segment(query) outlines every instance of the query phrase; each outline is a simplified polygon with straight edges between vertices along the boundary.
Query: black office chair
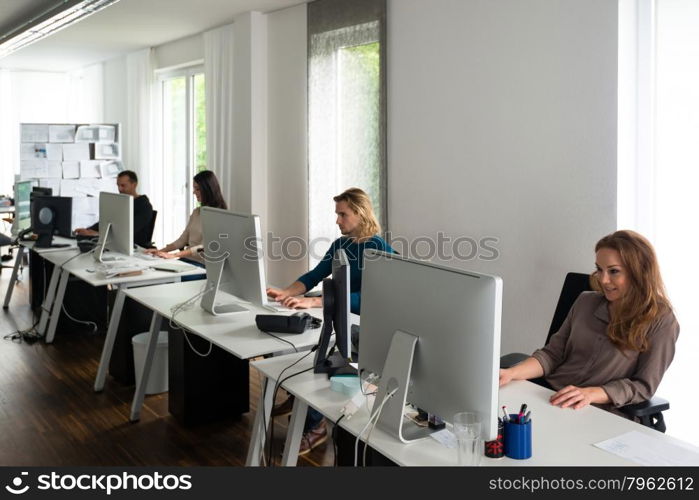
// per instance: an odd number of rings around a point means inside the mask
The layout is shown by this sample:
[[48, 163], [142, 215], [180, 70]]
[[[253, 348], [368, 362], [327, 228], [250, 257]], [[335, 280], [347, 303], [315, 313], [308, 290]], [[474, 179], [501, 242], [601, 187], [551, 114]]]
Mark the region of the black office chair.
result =
[[[582, 292], [592, 290], [589, 279], [589, 275], [578, 273], [567, 273], [546, 341], [548, 343], [552, 335], [560, 329], [574, 302]], [[630, 418], [637, 418], [641, 424], [664, 433], [666, 428], [662, 412], [669, 409], [669, 401], [655, 396], [646, 401], [617, 408]], [[522, 353], [512, 353], [500, 357], [500, 368], [508, 368], [528, 358], [530, 356]], [[544, 379], [535, 379], [533, 382], [549, 387]]]
[[154, 209], [152, 212], [152, 218], [150, 223], [148, 236], [146, 239], [150, 242], [149, 247], [151, 248], [156, 247], [156, 246], [152, 240], [156, 222], [158, 212]]

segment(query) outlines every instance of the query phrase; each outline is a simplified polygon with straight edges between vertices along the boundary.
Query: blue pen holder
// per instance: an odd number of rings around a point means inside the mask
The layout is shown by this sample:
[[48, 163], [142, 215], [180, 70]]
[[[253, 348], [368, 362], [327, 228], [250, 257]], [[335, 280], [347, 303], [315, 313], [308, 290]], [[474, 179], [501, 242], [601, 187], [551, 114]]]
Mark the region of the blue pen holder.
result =
[[506, 456], [513, 459], [529, 459], [532, 455], [532, 423], [531, 419], [523, 424], [516, 423], [517, 414], [511, 414], [509, 422], [505, 422], [504, 436], [505, 452]]

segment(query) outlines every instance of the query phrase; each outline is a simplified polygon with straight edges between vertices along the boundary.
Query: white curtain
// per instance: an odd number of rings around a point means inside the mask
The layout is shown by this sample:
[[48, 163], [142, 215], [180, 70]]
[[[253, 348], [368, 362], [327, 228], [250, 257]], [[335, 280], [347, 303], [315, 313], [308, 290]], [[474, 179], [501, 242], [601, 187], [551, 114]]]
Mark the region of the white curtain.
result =
[[0, 111], [0, 153], [0, 184], [0, 194], [11, 194], [14, 182], [14, 168], [10, 167], [15, 165], [16, 161], [14, 153], [18, 148], [18, 134], [16, 117], [13, 112], [14, 108], [12, 101], [11, 74], [9, 70], [4, 69], [0, 69]]
[[[154, 51], [151, 47], [143, 50], [128, 54], [126, 58], [127, 84], [127, 122], [122, 130], [124, 149], [123, 160], [125, 169], [132, 170], [139, 175], [138, 193], [147, 195], [155, 209], [162, 205], [162, 168], [155, 141], [154, 124], [154, 104], [155, 66]], [[157, 235], [159, 225], [155, 228]]]
[[696, 264], [696, 250], [699, 245], [699, 233], [693, 229], [699, 207], [696, 187], [699, 183], [699, 150], [696, 146], [699, 133], [699, 72], [695, 60], [699, 52], [699, 4], [692, 0], [624, 0], [620, 2], [619, 99], [618, 227], [637, 230], [648, 237], [655, 246], [664, 280], [681, 328], [674, 359], [657, 391], [657, 395], [671, 401], [671, 411], [665, 413], [668, 433], [699, 446], [699, 434], [694, 423], [699, 409], [699, 399], [687, 396], [688, 383], [695, 377], [696, 354], [699, 350], [699, 310], [696, 306], [696, 284], [699, 280], [699, 268]]
[[228, 25], [204, 33], [205, 75], [207, 143], [207, 152], [209, 168], [214, 171], [220, 182], [223, 194], [230, 207], [234, 206], [233, 193], [233, 127], [234, 123], [233, 106], [233, 35], [233, 25]]
[[103, 64], [99, 63], [68, 73], [68, 90], [69, 94], [68, 99], [68, 114], [67, 121], [70, 123], [103, 123], [104, 107]]

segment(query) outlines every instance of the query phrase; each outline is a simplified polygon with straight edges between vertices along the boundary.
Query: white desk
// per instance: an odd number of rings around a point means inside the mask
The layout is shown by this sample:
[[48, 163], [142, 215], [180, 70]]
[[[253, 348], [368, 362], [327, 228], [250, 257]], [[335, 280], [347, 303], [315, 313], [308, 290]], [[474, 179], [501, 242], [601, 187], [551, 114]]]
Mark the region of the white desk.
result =
[[[109, 285], [117, 288], [117, 294], [110, 318], [105, 345], [111, 340], [112, 344], [116, 334], [124, 301], [123, 291], [130, 287], [138, 287], [179, 281], [184, 276], [200, 274], [205, 271], [197, 266], [189, 266], [191, 270], [176, 273], [147, 269], [139, 276], [105, 278], [96, 272], [97, 265], [91, 253], [79, 254], [77, 249], [41, 253], [42, 257], [55, 265], [49, 285], [46, 298], [42, 306], [42, 311], [38, 328], [39, 334], [44, 335], [46, 343], [53, 342], [58, 319], [60, 315], [66, 287], [71, 274], [94, 287]], [[133, 257], [125, 258], [124, 262], [131, 260], [140, 264], [147, 264], [147, 261]]]
[[[532, 430], [533, 456], [526, 460], [482, 458], [481, 465], [490, 466], [626, 466], [635, 464], [597, 448], [593, 444], [634, 430], [679, 444], [681, 441], [595, 407], [587, 407], [581, 410], [560, 409], [547, 402], [552, 391], [527, 381], [518, 381], [503, 387], [499, 394], [499, 407], [506, 404], [511, 410], [526, 402], [532, 414]], [[284, 465], [291, 466], [296, 464], [307, 407], [311, 406], [334, 422], [341, 416], [341, 410], [348, 400], [347, 396], [333, 391], [325, 374], [314, 374], [310, 371], [291, 378], [281, 386], [296, 397], [282, 460]], [[397, 464], [407, 466], [451, 466], [457, 463], [456, 450], [447, 448], [430, 437], [406, 445], [376, 427], [371, 433], [370, 446]], [[302, 356], [295, 354], [253, 362], [253, 366], [266, 378], [253, 428], [246, 465], [259, 465], [261, 447], [264, 443], [263, 408], [265, 422], [270, 422], [273, 388], [282, 370]], [[355, 436], [362, 430], [370, 416], [364, 406], [348, 420], [344, 417], [339, 424]], [[284, 377], [311, 367], [313, 357], [310, 356], [284, 373]]]
[[[77, 244], [76, 240], [59, 237], [54, 237], [54, 243], [61, 244], [67, 244], [70, 246], [66, 248], [35, 248], [35, 241], [19, 241], [19, 246], [17, 254], [15, 258], [15, 263], [6, 293], [3, 305], [4, 310], [8, 308], [14, 288], [16, 284], [19, 270], [25, 250], [32, 250], [41, 255], [58, 252], [65, 252], [71, 249], [77, 249]], [[66, 258], [75, 254], [73, 251], [72, 253], [68, 254]]]
[[[258, 356], [286, 351], [290, 349], [288, 344], [262, 332], [255, 325], [255, 314], [273, 314], [269, 310], [248, 304], [250, 311], [221, 316], [214, 316], [200, 308], [198, 299], [190, 308], [178, 312], [173, 322], [188, 331], [214, 344], [241, 359], [249, 359]], [[148, 380], [162, 320], [171, 320], [173, 316], [171, 308], [200, 293], [204, 289], [206, 281], [185, 282], [125, 290], [124, 294], [153, 311], [145, 360], [139, 384], [136, 388], [130, 417], [131, 421], [139, 420], [145, 392], [145, 387]], [[317, 344], [320, 332], [319, 328], [299, 334], [275, 334], [291, 343], [298, 350], [308, 349]], [[100, 369], [95, 385], [95, 390], [102, 390], [110, 353], [103, 353]], [[308, 309], [309, 314], [320, 317], [323, 312], [319, 309]]]

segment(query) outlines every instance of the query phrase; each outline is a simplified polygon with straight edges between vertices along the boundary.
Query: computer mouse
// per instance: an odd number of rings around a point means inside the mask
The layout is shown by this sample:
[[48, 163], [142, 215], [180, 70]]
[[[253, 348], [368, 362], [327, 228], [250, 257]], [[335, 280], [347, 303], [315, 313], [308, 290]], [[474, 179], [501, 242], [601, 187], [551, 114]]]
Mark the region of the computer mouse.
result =
[[304, 318], [310, 317], [310, 314], [305, 312], [297, 312], [290, 315], [292, 316]]

